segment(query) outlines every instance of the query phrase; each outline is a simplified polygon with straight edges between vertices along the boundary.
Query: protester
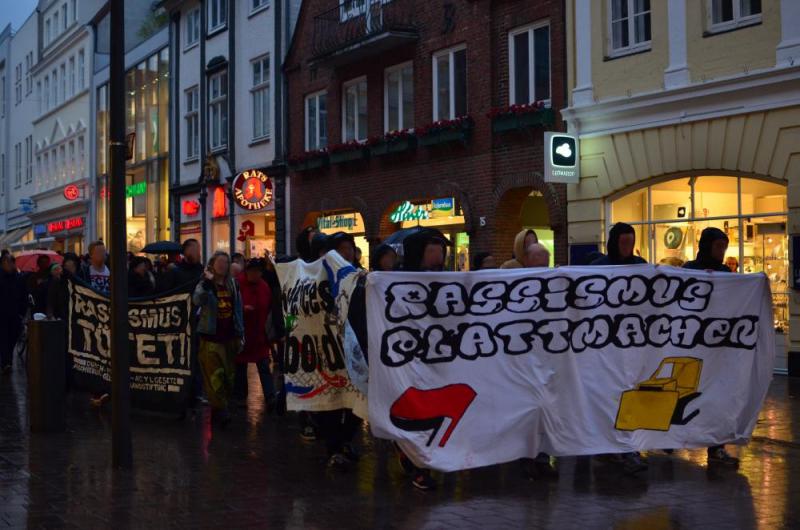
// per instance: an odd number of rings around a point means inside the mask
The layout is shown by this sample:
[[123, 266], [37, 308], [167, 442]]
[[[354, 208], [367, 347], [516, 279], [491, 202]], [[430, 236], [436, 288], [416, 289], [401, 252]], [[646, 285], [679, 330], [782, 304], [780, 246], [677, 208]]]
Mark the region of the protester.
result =
[[199, 242], [195, 239], [191, 238], [185, 241], [182, 245], [182, 251], [183, 259], [173, 266], [169, 267], [166, 271], [162, 273], [157, 283], [159, 292], [167, 292], [188, 284], [195, 284], [199, 280], [203, 273], [203, 267], [201, 261], [201, 254]]
[[247, 368], [249, 363], [255, 364], [258, 370], [266, 407], [271, 410], [274, 399], [274, 388], [269, 363], [269, 346], [267, 336], [268, 317], [272, 308], [272, 294], [270, 288], [262, 278], [264, 266], [264, 261], [260, 259], [253, 259], [248, 262], [245, 271], [238, 277], [243, 307], [245, 348], [236, 356], [234, 395], [238, 400], [246, 401], [248, 392]]
[[[267, 338], [269, 342], [270, 349], [273, 353], [272, 360], [275, 367], [273, 378], [275, 393], [275, 399], [274, 410], [277, 415], [285, 415], [286, 407], [286, 395], [283, 384], [283, 362], [282, 355], [278, 354], [280, 347], [286, 336], [285, 324], [282, 315], [281, 287], [274, 264], [271, 259], [265, 259], [262, 277], [270, 288], [271, 306], [267, 323]], [[287, 257], [276, 257], [278, 262]]]
[[[729, 237], [721, 230], [714, 227], [707, 227], [701, 233], [696, 259], [686, 263], [682, 268], [694, 270], [703, 270], [709, 272], [724, 272], [729, 273], [733, 271], [724, 261], [729, 243]], [[718, 445], [707, 448], [708, 465], [721, 465], [735, 467], [739, 466], [739, 459], [729, 454], [725, 449], [724, 445]]]
[[312, 226], [307, 226], [300, 232], [296, 238], [295, 243], [299, 256], [303, 261], [310, 262], [317, 259], [316, 255], [312, 254], [311, 247], [311, 242], [317, 233], [316, 227]]
[[312, 259], [309, 261], [315, 261], [323, 256], [327, 253], [328, 249], [328, 236], [324, 234], [320, 233], [315, 233], [312, 238], [310, 244], [310, 255]]
[[227, 254], [223, 252], [216, 252], [209, 261], [208, 267], [193, 294], [193, 302], [200, 310], [198, 329], [200, 337], [199, 362], [203, 377], [205, 391], [212, 410], [212, 419], [217, 421], [224, 427], [230, 423], [229, 401], [234, 383], [234, 360], [241, 348], [244, 335], [241, 297], [236, 283], [230, 275], [230, 262]]
[[[607, 245], [607, 255], [599, 258], [592, 262], [592, 266], [646, 264], [645, 259], [634, 255], [635, 241], [635, 232], [632, 226], [622, 222], [618, 222], [611, 228]], [[607, 455], [613, 463], [620, 465], [626, 473], [633, 474], [648, 470], [648, 463], [642, 459], [639, 452], [632, 452], [623, 454]]]
[[359, 247], [355, 247], [355, 253], [354, 264], [356, 268], [360, 269], [364, 269], [361, 262], [363, 256], [362, 251]]
[[80, 260], [74, 253], [65, 253], [61, 266], [51, 265], [51, 280], [48, 286], [46, 314], [50, 318], [55, 318], [63, 320], [67, 320], [68, 316], [69, 298], [69, 281], [75, 277], [76, 273], [80, 266]]
[[577, 265], [586, 266], [590, 265], [597, 260], [605, 256], [604, 254], [598, 250], [592, 250], [587, 253], [581, 257], [578, 261]]
[[472, 270], [475, 271], [490, 269], [497, 269], [495, 257], [489, 252], [479, 252], [474, 255], [472, 261]]
[[240, 267], [243, 271], [246, 265], [246, 261], [245, 258], [243, 254], [238, 252], [236, 252], [231, 255], [231, 264], [235, 263]]
[[80, 275], [81, 279], [90, 285], [94, 290], [106, 293], [110, 291], [110, 271], [106, 263], [106, 249], [103, 241], [95, 241], [89, 245], [89, 261], [81, 268]]
[[50, 272], [51, 258], [45, 254], [41, 254], [36, 258], [37, 270], [27, 276], [26, 284], [27, 292], [33, 299], [33, 313], [43, 313], [46, 311], [47, 299], [47, 291], [50, 278]]
[[532, 243], [525, 249], [524, 256], [522, 261], [525, 268], [537, 268], [546, 267], [549, 265], [550, 253], [544, 246], [538, 243]]
[[397, 266], [398, 256], [394, 248], [386, 244], [380, 244], [375, 250], [372, 257], [371, 270], [376, 271], [393, 271]]
[[0, 369], [4, 375], [11, 372], [13, 360], [13, 352], [22, 330], [22, 321], [28, 307], [25, 285], [16, 267], [15, 258], [10, 253], [0, 257], [0, 290], [3, 296], [3, 302], [0, 306]]
[[520, 232], [515, 236], [513, 248], [513, 258], [503, 263], [500, 268], [504, 269], [523, 268], [522, 258], [526, 249], [533, 243], [538, 243], [538, 237], [533, 230], [528, 229]]
[[725, 264], [731, 272], [739, 272], [739, 263], [737, 258], [733, 256], [730, 256], [725, 259]]
[[629, 224], [618, 222], [611, 228], [607, 245], [607, 255], [599, 258], [592, 263], [592, 265], [611, 265], [644, 264], [648, 263], [644, 259], [634, 254], [636, 236], [634, 228]]
[[146, 258], [136, 256], [131, 261], [129, 265], [128, 280], [128, 296], [133, 298], [151, 296], [155, 291], [155, 279], [152, 274], [148, 269]]

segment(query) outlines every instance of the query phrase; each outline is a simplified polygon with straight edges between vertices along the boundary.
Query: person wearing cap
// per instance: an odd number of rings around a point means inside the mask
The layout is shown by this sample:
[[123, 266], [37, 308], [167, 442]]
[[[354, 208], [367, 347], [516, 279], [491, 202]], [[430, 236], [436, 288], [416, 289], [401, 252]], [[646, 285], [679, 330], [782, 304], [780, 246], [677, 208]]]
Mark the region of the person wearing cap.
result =
[[251, 259], [246, 265], [244, 271], [236, 278], [239, 284], [243, 307], [245, 344], [241, 352], [236, 356], [235, 361], [236, 366], [234, 388], [234, 397], [241, 402], [245, 402], [248, 395], [248, 386], [247, 371], [249, 363], [255, 364], [257, 368], [267, 409], [271, 409], [274, 399], [274, 388], [269, 363], [269, 347], [267, 335], [268, 320], [272, 307], [272, 293], [270, 287], [262, 278], [265, 265], [264, 259]]

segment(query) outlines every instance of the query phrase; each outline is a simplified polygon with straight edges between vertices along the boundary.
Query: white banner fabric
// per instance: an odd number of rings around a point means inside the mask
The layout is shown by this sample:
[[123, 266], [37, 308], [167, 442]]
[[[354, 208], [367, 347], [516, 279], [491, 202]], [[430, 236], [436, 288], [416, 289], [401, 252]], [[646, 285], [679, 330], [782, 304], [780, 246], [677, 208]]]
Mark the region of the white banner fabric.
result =
[[775, 335], [767, 276], [691, 271], [661, 266], [632, 266], [482, 271], [473, 273], [372, 273], [367, 278], [369, 385], [369, 419], [374, 436], [395, 440], [417, 465], [445, 471], [473, 468], [548, 453], [556, 456], [619, 453], [646, 449], [697, 448], [726, 443], [745, 443], [750, 437], [771, 379], [775, 352]]

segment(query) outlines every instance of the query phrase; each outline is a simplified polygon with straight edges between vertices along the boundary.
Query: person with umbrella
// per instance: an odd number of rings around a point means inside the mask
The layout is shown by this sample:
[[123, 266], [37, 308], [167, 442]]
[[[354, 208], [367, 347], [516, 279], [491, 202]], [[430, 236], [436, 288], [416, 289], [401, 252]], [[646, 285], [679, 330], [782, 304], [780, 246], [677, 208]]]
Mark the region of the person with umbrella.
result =
[[13, 357], [13, 351], [22, 331], [22, 321], [27, 309], [27, 294], [24, 283], [16, 267], [16, 262], [14, 256], [6, 253], [0, 260], [0, 290], [3, 294], [3, 302], [0, 306], [0, 369], [4, 375], [11, 372]]
[[201, 263], [201, 256], [200, 245], [197, 239], [190, 238], [184, 241], [180, 248], [183, 258], [177, 264], [169, 266], [159, 277], [158, 286], [157, 290], [160, 292], [166, 292], [188, 284], [195, 283], [199, 280], [203, 273], [203, 267]]

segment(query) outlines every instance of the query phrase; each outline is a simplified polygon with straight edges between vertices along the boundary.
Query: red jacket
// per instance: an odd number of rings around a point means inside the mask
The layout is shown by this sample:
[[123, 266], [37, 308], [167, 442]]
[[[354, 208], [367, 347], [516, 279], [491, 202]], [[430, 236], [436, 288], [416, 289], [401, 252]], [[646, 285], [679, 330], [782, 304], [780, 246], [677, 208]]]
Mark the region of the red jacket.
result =
[[254, 362], [268, 358], [269, 349], [266, 328], [266, 324], [272, 305], [272, 294], [268, 284], [261, 279], [254, 283], [248, 281], [243, 272], [238, 279], [240, 287], [244, 315], [245, 343], [244, 349], [236, 358], [236, 362], [240, 364]]

